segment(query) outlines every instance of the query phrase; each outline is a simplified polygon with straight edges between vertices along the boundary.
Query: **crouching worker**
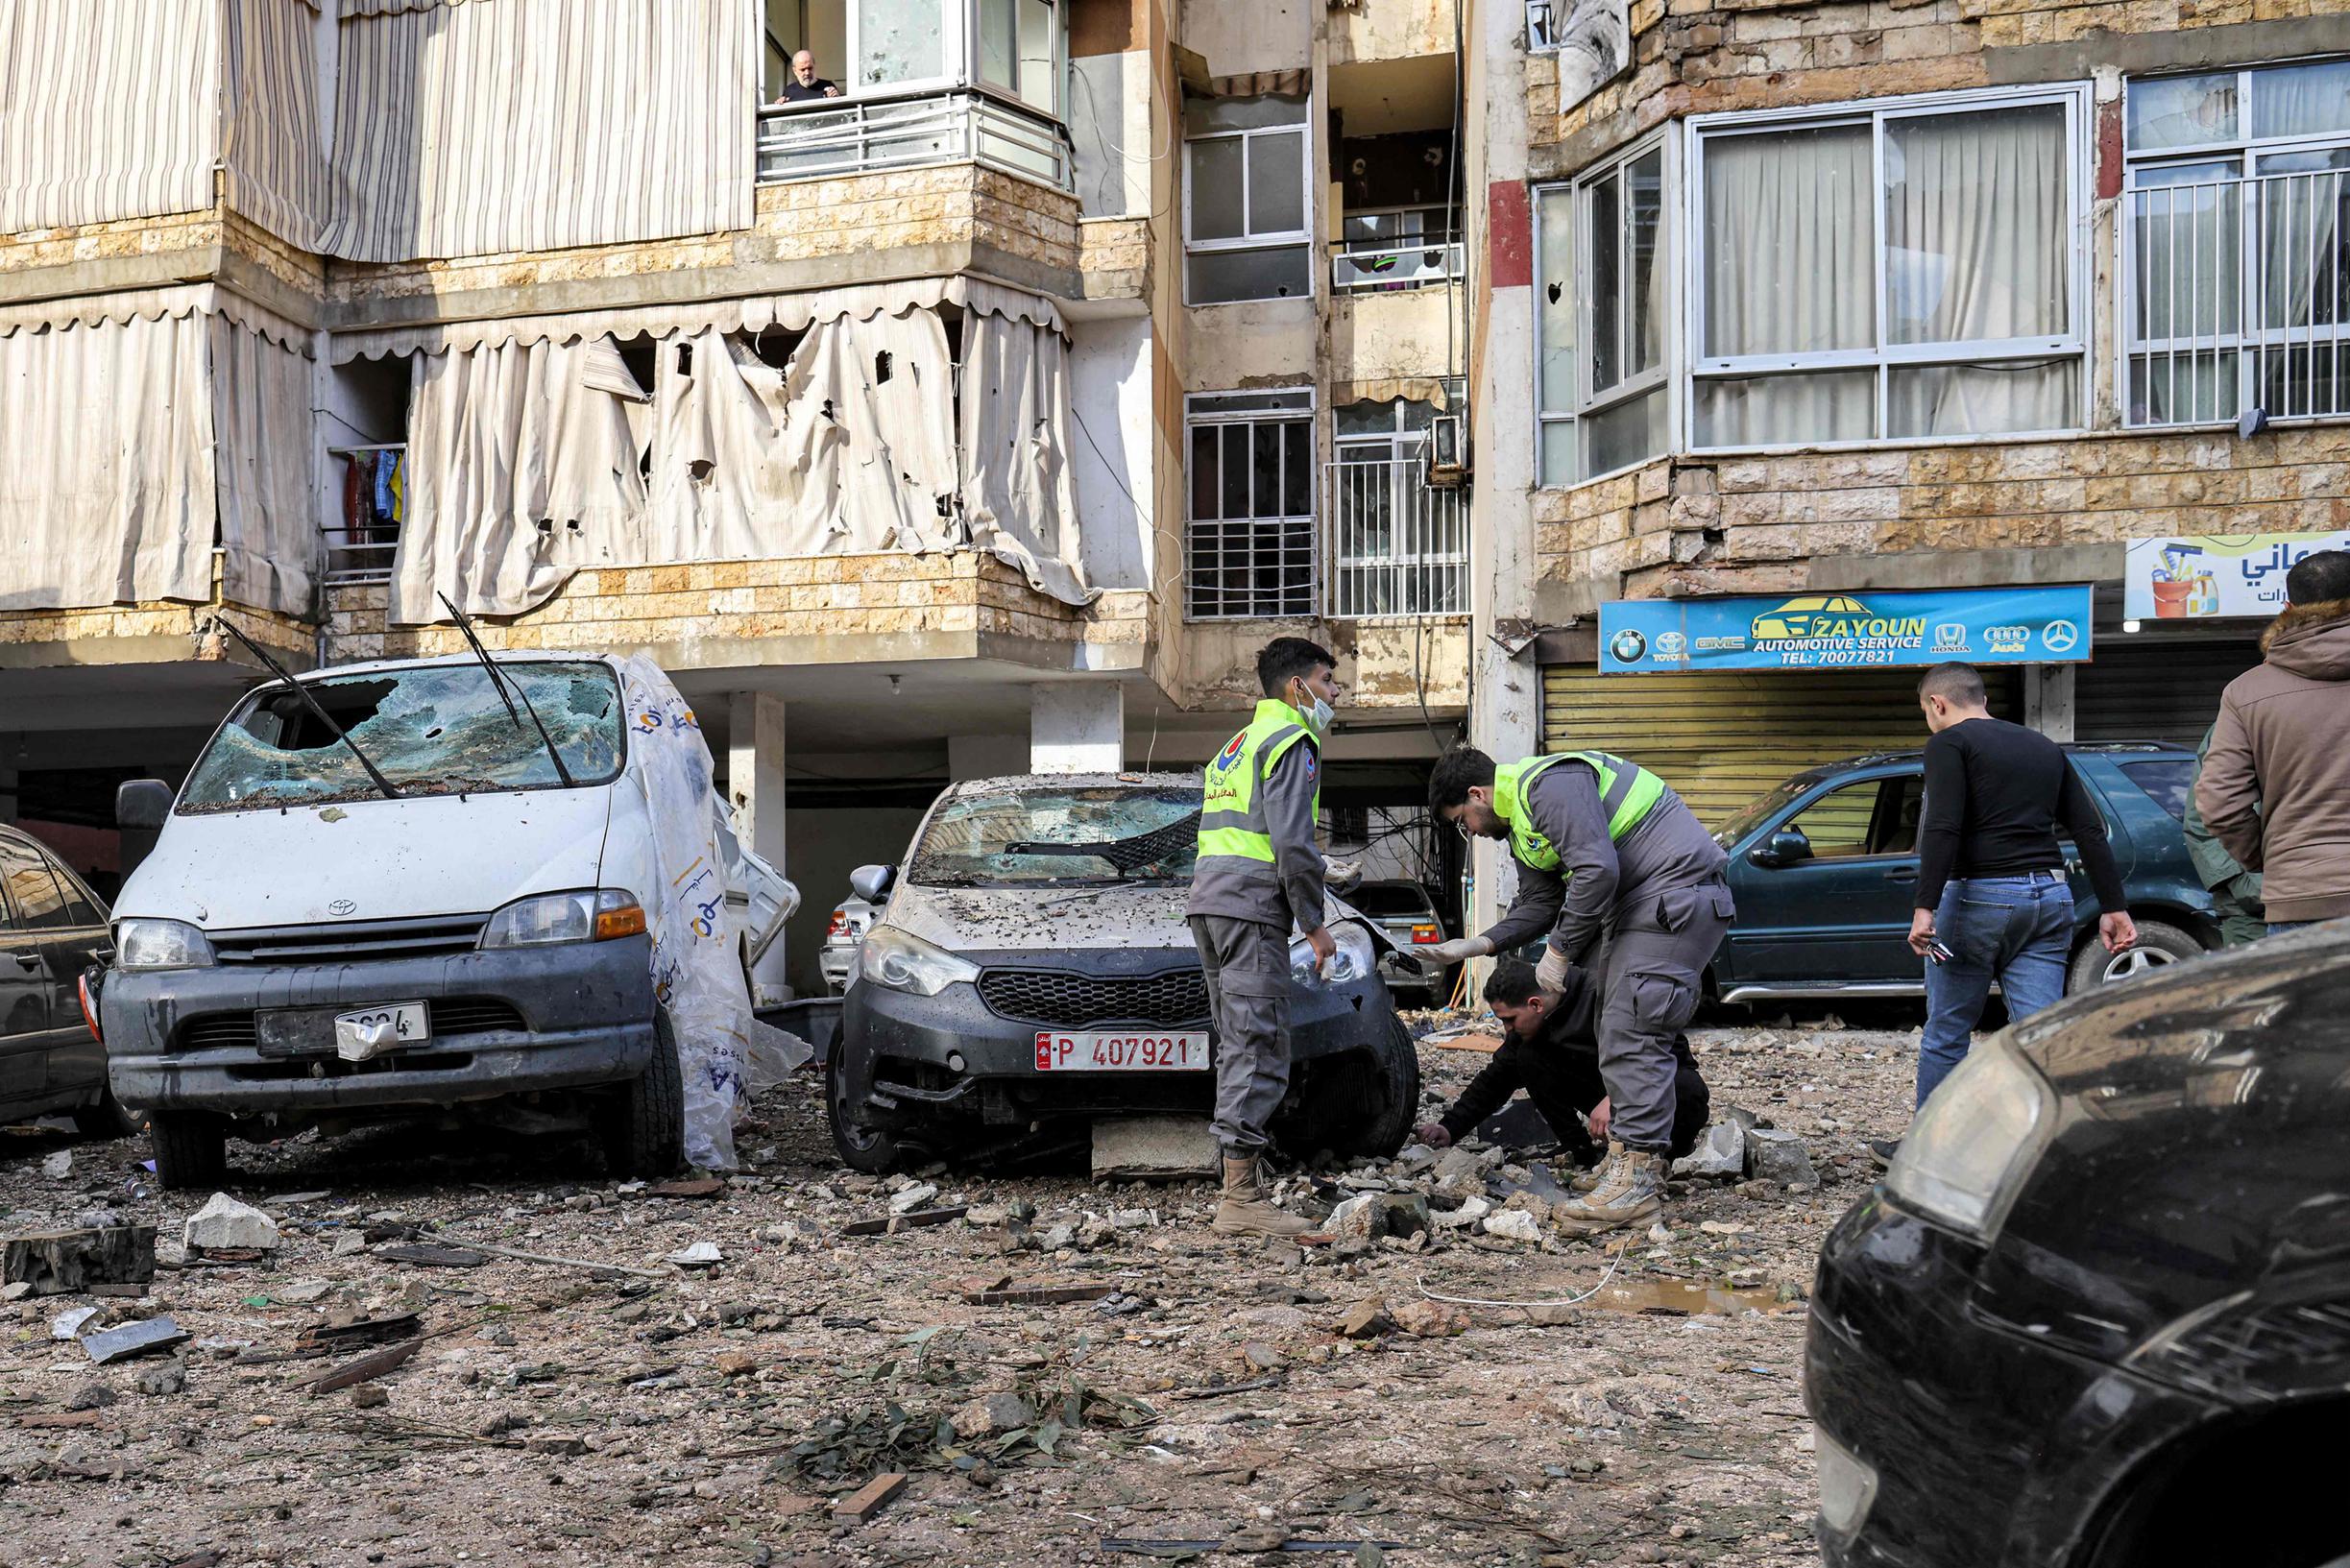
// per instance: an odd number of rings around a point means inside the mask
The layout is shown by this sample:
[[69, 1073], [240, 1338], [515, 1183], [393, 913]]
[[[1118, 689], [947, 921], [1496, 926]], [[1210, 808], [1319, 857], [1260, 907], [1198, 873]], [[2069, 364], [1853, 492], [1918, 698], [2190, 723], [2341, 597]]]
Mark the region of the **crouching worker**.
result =
[[1223, 1234], [1296, 1238], [1313, 1227], [1272, 1202], [1261, 1173], [1269, 1122], [1284, 1102], [1291, 1077], [1289, 1001], [1291, 927], [1302, 932], [1319, 970], [1335, 953], [1335, 941], [1325, 928], [1325, 862], [1315, 842], [1320, 746], [1340, 692], [1330, 653], [1309, 640], [1281, 637], [1262, 649], [1257, 663], [1262, 695], [1249, 724], [1232, 737], [1204, 769], [1198, 854], [1186, 912], [1202, 966], [1217, 1038], [1214, 1132], [1223, 1155], [1223, 1186], [1212, 1229]]
[[[1416, 1135], [1431, 1147], [1443, 1148], [1468, 1135], [1522, 1089], [1578, 1164], [1594, 1165], [1610, 1133], [1612, 1109], [1598, 1066], [1599, 999], [1587, 969], [1569, 970], [1563, 988], [1555, 998], [1541, 990], [1534, 966], [1514, 958], [1498, 961], [1482, 993], [1506, 1030], [1501, 1047], [1440, 1120], [1419, 1125]], [[1709, 1121], [1709, 1097], [1684, 1034], [1672, 1040], [1675, 1103], [1669, 1154], [1676, 1159], [1690, 1151]], [[1596, 1173], [1578, 1177], [1571, 1185], [1580, 1192], [1596, 1186]]]

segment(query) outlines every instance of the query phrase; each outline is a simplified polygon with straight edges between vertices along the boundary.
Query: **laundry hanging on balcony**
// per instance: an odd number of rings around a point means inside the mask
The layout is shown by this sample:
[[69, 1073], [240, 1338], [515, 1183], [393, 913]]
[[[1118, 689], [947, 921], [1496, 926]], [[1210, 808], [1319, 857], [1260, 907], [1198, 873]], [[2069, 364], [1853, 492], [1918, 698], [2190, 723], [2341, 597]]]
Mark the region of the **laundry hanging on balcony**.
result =
[[209, 284], [107, 295], [0, 310], [0, 432], [5, 432], [5, 478], [0, 480], [0, 610], [64, 609], [159, 601], [209, 602], [214, 596], [213, 548], [221, 553], [220, 593], [228, 602], [294, 615], [309, 615], [319, 539], [311, 510], [311, 333]]

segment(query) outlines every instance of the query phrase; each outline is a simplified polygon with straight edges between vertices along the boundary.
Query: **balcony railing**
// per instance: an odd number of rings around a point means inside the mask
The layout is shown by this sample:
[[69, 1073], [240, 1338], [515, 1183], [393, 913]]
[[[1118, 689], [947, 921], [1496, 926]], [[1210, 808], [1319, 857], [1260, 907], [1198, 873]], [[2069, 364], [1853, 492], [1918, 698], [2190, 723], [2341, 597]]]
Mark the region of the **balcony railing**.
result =
[[1074, 190], [1069, 134], [1060, 123], [983, 91], [957, 89], [899, 96], [766, 106], [758, 111], [757, 170], [760, 182], [783, 182], [908, 167], [971, 161], [1038, 180], [1069, 192]]
[[1336, 292], [1370, 292], [1410, 289], [1464, 277], [1464, 251], [1444, 206], [1345, 214], [1344, 237], [1331, 243], [1332, 286]]
[[[330, 586], [387, 583], [390, 579], [398, 542], [399, 522], [381, 515], [376, 504], [378, 495], [391, 488], [388, 476], [380, 488], [377, 479], [378, 465], [394, 458], [404, 459], [405, 446], [395, 444], [328, 448], [336, 502], [329, 521], [323, 525], [327, 557], [326, 583]], [[356, 494], [356, 508], [346, 508], [345, 497]], [[351, 488], [354, 467], [358, 470], [356, 492]]]
[[1468, 605], [1468, 548], [1466, 491], [1427, 487], [1421, 458], [1413, 455], [1380, 460], [1336, 462], [1327, 466], [1331, 517], [1329, 613], [1335, 619], [1464, 615]]
[[2328, 170], [2143, 187], [2129, 192], [2128, 408], [2132, 425], [2231, 422], [2254, 408], [2272, 420], [2328, 418], [2350, 413], [2350, 171]]

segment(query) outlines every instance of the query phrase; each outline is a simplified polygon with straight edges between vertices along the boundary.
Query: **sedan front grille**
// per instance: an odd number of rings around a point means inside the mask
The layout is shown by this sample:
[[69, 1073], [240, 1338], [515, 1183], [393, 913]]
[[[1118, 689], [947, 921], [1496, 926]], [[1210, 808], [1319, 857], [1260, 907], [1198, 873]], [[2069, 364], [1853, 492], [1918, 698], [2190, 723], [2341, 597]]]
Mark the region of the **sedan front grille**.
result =
[[1206, 983], [1199, 968], [1187, 968], [1146, 977], [1101, 977], [1042, 970], [989, 969], [978, 980], [979, 995], [991, 1011], [1006, 1019], [1061, 1027], [1137, 1024], [1171, 1027], [1205, 1024], [1209, 1009]]

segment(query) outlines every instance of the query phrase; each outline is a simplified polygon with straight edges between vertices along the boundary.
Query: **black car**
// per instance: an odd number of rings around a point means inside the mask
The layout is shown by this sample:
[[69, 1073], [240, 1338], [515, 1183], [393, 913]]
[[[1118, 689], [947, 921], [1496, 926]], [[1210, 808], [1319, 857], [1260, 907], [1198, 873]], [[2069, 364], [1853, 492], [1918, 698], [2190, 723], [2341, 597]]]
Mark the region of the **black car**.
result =
[[106, 1057], [85, 1011], [80, 982], [85, 971], [104, 964], [112, 953], [107, 907], [73, 873], [30, 835], [12, 827], [0, 826], [0, 1116], [20, 1120], [61, 1112], [71, 1114], [81, 1131], [89, 1136], [119, 1137], [133, 1129], [109, 1093]]
[[2338, 921], [2074, 997], [1977, 1046], [1918, 1116], [1882, 1185], [1842, 1219], [1825, 1243], [1809, 1319], [1806, 1397], [1816, 1424], [1824, 1553], [1829, 1565], [2101, 1568], [2179, 1562], [2240, 1568], [2314, 1568], [2350, 1553], [2350, 1513], [2338, 1491], [2350, 1407], [2350, 921]]

